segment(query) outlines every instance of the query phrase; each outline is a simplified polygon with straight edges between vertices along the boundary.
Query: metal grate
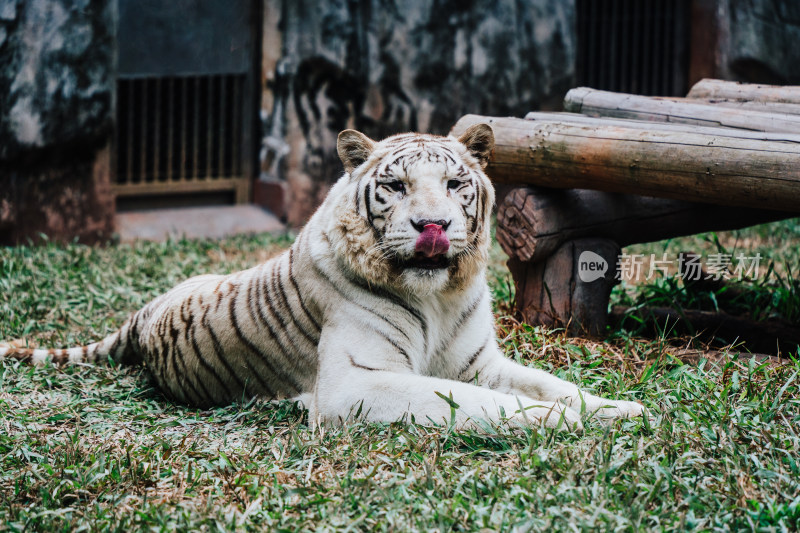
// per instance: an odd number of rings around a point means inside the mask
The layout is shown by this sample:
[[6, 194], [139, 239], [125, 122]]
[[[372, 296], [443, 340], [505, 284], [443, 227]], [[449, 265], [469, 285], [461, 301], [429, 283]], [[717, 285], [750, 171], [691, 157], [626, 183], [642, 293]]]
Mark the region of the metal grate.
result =
[[247, 201], [249, 181], [244, 177], [242, 145], [246, 74], [218, 74], [214, 75], [145, 77], [118, 79], [117, 96], [116, 180], [114, 191], [123, 196], [220, 191], [234, 191], [237, 203]]
[[578, 50], [577, 73], [579, 85], [605, 90], [646, 95], [677, 96], [685, 95], [688, 89], [689, 50], [690, 36], [690, 0], [577, 0]]

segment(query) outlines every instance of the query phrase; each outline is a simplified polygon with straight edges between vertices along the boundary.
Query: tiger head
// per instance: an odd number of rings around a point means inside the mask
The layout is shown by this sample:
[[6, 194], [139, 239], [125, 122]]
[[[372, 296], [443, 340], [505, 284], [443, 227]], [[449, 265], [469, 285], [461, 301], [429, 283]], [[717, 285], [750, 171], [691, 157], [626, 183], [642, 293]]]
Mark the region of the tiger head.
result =
[[459, 139], [423, 134], [399, 134], [377, 142], [354, 130], [345, 130], [339, 134], [337, 148], [346, 172], [336, 187], [337, 197], [333, 219], [327, 231], [338, 259], [354, 273], [369, 282], [388, 286], [413, 294], [421, 295], [461, 288], [485, 269], [490, 241], [489, 219], [494, 202], [494, 189], [484, 170], [494, 145], [493, 131], [486, 123], [471, 126]]

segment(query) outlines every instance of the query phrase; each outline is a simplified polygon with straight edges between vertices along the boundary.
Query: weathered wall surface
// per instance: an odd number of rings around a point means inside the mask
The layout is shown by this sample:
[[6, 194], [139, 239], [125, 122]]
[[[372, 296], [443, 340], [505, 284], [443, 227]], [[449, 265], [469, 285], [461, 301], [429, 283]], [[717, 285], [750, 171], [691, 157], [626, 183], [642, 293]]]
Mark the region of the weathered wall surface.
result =
[[720, 30], [719, 77], [738, 81], [777, 84], [800, 85], [800, 0], [718, 0]]
[[264, 99], [266, 115], [265, 149], [262, 153], [266, 173], [289, 182], [288, 221], [302, 225], [342, 171], [335, 149], [336, 134], [344, 128], [356, 128], [375, 138], [412, 130], [445, 134], [460, 116], [468, 112], [495, 115], [520, 115], [537, 108], [560, 108], [563, 96], [573, 83], [575, 47], [574, 0], [420, 0], [401, 2], [390, 0], [351, 1], [347, 0], [266, 0], [264, 34], [274, 42], [279, 35], [282, 53], [277, 58], [273, 46], [264, 53], [265, 83], [269, 95]]
[[0, 153], [0, 243], [14, 243], [43, 232], [55, 238], [94, 240], [107, 238], [113, 229], [113, 198], [110, 191], [110, 142], [113, 132], [114, 59], [116, 25], [114, 0], [0, 0]]
[[[263, 168], [268, 180], [255, 189], [272, 198], [274, 192], [288, 196], [275, 210], [285, 209], [290, 224], [302, 225], [342, 171], [335, 149], [336, 134], [344, 128], [358, 128], [374, 138], [411, 130], [445, 133], [462, 114], [519, 115], [533, 109], [560, 109], [562, 96], [573, 85], [576, 45], [574, 0], [264, 0], [262, 56], [264, 125]], [[15, 242], [42, 232], [61, 238], [105, 239], [113, 229], [113, 198], [110, 192], [110, 141], [113, 131], [114, 66], [116, 21], [115, 0], [0, 0], [0, 243]], [[772, 83], [800, 84], [800, 3], [795, 0], [707, 0], [718, 28], [715, 74], [723, 78]]]

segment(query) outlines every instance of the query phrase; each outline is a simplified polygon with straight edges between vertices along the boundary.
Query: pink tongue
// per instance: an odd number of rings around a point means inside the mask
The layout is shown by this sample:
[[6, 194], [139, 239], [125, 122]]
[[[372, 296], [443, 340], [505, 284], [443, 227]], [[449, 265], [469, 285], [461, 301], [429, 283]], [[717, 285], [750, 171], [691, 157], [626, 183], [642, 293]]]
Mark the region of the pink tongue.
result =
[[429, 258], [446, 253], [449, 248], [449, 241], [444, 231], [440, 225], [436, 224], [426, 224], [416, 242], [415, 251], [424, 254], [424, 256]]

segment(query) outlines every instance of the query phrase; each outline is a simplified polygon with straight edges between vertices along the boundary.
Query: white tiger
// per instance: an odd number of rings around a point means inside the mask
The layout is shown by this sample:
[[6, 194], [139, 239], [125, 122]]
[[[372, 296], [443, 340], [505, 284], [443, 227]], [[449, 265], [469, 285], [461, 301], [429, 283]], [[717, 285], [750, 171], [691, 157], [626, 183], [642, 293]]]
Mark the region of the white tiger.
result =
[[549, 426], [581, 428], [580, 407], [600, 417], [626, 417], [642, 414], [640, 403], [599, 398], [543, 371], [522, 366], [504, 357], [496, 341], [485, 272], [490, 241], [490, 215], [494, 200], [493, 187], [483, 171], [495, 142], [490, 126], [483, 124], [471, 127], [460, 139], [418, 134], [395, 135], [377, 143], [352, 129], [340, 133], [337, 148], [346, 170], [288, 252], [251, 269], [227, 276], [207, 275], [189, 279], [139, 310], [114, 334], [89, 346], [59, 350], [0, 348], [0, 355], [41, 363], [97, 362], [109, 359], [122, 363], [145, 363], [163, 392], [179, 401], [203, 407], [254, 397], [301, 397], [313, 421], [344, 422], [359, 412], [370, 421], [393, 421], [411, 414], [417, 422], [450, 420], [453, 408], [459, 426], [481, 419], [499, 422], [504, 415], [519, 423], [542, 422]]

